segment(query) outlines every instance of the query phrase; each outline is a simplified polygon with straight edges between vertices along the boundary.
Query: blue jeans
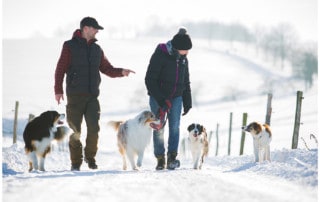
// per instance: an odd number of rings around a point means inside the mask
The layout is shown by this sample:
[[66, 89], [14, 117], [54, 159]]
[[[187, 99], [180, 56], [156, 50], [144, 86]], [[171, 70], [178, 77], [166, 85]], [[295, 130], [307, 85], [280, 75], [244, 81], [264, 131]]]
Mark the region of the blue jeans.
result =
[[[169, 125], [168, 150], [167, 154], [168, 153], [177, 153], [178, 151], [179, 140], [180, 132], [180, 121], [182, 106], [182, 97], [180, 96], [175, 98], [171, 100], [172, 107], [167, 115], [168, 119], [167, 121]], [[159, 156], [164, 156], [165, 152], [164, 141], [164, 128], [163, 128], [158, 131], [154, 130], [153, 135], [154, 150], [154, 154], [156, 157]], [[154, 97], [150, 96], [149, 103], [152, 112], [153, 112], [156, 116], [158, 112], [160, 107]]]

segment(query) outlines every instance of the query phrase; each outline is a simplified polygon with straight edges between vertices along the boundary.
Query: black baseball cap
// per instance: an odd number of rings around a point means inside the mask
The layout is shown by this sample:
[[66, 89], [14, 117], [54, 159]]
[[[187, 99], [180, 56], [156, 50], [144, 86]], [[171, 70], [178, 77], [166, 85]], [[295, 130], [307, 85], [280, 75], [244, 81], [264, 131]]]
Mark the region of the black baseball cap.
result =
[[98, 24], [97, 20], [94, 18], [90, 17], [86, 17], [82, 19], [80, 23], [80, 27], [81, 29], [85, 26], [87, 26], [92, 27], [96, 29], [103, 30], [104, 28]]

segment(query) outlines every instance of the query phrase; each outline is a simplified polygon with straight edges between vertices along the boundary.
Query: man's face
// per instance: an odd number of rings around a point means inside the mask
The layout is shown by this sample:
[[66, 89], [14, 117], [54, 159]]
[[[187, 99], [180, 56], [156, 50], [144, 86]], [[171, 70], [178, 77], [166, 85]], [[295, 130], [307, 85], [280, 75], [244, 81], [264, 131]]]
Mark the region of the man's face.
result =
[[95, 28], [90, 26], [85, 26], [84, 29], [85, 35], [88, 41], [89, 40], [94, 39], [96, 34], [98, 33], [98, 29]]
[[96, 34], [98, 33], [98, 29], [97, 29], [93, 27], [89, 27], [88, 32], [88, 36], [92, 39], [94, 39]]

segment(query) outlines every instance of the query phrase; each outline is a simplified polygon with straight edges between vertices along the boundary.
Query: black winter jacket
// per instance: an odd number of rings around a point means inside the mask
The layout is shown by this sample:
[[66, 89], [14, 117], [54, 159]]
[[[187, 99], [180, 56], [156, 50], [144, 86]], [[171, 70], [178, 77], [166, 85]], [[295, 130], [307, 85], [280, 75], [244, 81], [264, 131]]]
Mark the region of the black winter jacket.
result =
[[147, 72], [145, 78], [145, 82], [149, 95], [155, 98], [160, 106], [164, 107], [166, 98], [170, 100], [175, 97], [182, 96], [183, 100], [183, 105], [184, 109], [188, 109], [192, 107], [191, 90], [190, 85], [188, 64], [188, 60], [186, 56], [180, 56], [177, 51], [171, 48], [171, 40], [166, 44], [159, 44], [151, 57]]

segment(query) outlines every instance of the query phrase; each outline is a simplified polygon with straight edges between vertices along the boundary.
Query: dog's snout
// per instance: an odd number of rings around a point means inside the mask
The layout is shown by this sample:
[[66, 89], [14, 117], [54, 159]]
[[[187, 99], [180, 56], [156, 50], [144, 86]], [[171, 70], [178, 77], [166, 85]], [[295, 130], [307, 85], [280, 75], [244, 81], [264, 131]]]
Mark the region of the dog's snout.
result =
[[196, 137], [200, 135], [200, 131], [198, 130], [194, 130], [194, 132], [193, 136]]

